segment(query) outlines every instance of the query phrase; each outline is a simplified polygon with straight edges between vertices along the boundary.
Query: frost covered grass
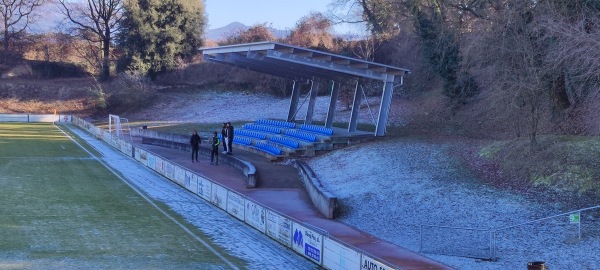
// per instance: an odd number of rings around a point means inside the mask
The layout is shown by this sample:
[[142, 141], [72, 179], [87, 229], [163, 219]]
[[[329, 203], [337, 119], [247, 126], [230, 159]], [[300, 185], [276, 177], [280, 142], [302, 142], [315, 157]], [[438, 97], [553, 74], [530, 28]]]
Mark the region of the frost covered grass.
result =
[[[1, 135], [0, 162], [0, 194], [0, 268], [33, 269], [158, 269], [166, 265], [179, 269], [195, 269], [208, 267], [227, 268], [227, 264], [200, 243], [196, 241], [130, 188], [96, 159], [77, 145], [51, 124], [0, 124]], [[229, 260], [243, 267], [245, 261], [230, 255], [225, 255]]]
[[141, 165], [130, 157], [125, 156], [96, 138], [73, 126], [61, 126], [81, 144], [86, 144], [86, 151], [51, 124], [10, 124], [0, 123], [0, 172], [0, 269], [265, 269], [315, 269], [314, 265], [213, 206]]
[[[456, 256], [437, 255], [436, 253], [481, 253], [489, 241], [486, 235], [474, 230], [438, 230], [432, 227], [424, 233], [425, 238], [421, 239], [420, 230], [422, 225], [459, 227], [473, 229], [492, 230], [519, 224], [576, 209], [568, 202], [550, 201], [546, 202], [490, 185], [468, 173], [451, 151], [453, 142], [433, 141], [422, 136], [418, 138], [399, 137], [355, 145], [314, 158], [308, 162], [327, 189], [339, 198], [343, 213], [339, 220], [375, 235], [386, 241], [418, 252], [422, 242], [428, 246], [423, 254], [458, 269], [526, 269], [528, 261], [545, 261], [549, 269], [600, 269], [600, 213], [596, 211], [582, 212], [582, 239], [577, 239], [577, 225], [570, 224], [567, 216], [496, 231], [496, 262]], [[219, 123], [227, 121], [250, 122], [260, 118], [285, 119], [290, 100], [274, 98], [268, 95], [247, 95], [240, 92], [219, 93], [215, 92], [204, 92], [189, 96], [175, 96], [171, 102], [165, 102], [160, 109], [146, 110], [129, 117], [133, 119], [150, 119], [202, 123]], [[408, 111], [409, 106], [395, 104], [390, 113], [389, 125], [397, 129], [410, 123], [416, 113]], [[318, 97], [313, 119], [324, 120], [327, 112], [328, 97]], [[362, 107], [359, 121], [364, 124], [372, 124], [372, 111], [377, 111], [378, 107]], [[347, 121], [350, 113], [342, 106], [337, 106], [336, 121]], [[490, 147], [485, 154], [492, 157], [501, 150]], [[298, 111], [298, 119], [303, 119], [305, 108]]]

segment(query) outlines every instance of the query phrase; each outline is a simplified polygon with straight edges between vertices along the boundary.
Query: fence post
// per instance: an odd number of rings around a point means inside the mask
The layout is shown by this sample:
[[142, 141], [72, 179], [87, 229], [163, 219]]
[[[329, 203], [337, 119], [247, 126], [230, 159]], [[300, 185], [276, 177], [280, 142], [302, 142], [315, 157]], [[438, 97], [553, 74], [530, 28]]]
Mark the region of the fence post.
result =
[[419, 248], [419, 253], [423, 252], [422, 251], [422, 249], [423, 235], [422, 237], [423, 231], [423, 226], [421, 223], [420, 228], [420, 238], [419, 243], [420, 241]]
[[581, 239], [581, 225], [582, 221], [581, 216], [581, 211], [578, 212], [579, 217], [578, 228], [578, 239]]

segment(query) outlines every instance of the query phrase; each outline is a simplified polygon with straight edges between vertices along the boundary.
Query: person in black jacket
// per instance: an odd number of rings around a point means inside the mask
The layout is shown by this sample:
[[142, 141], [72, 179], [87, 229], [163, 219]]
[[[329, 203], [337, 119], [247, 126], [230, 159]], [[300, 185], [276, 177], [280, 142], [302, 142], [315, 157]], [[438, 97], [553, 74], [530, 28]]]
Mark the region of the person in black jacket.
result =
[[234, 128], [229, 121], [228, 123], [227, 121], [227, 141], [226, 139], [227, 146], [227, 150], [228, 150], [227, 154], [230, 155], [232, 154], [232, 146], [234, 135]]
[[201, 141], [201, 139], [196, 130], [194, 130], [190, 139], [190, 143], [192, 148], [192, 164], [194, 161], [198, 162], [198, 156], [199, 148]]
[[213, 161], [216, 156], [216, 161], [215, 165], [218, 165], [218, 156], [220, 140], [218, 136], [217, 135], [217, 131], [214, 131], [211, 143], [212, 150], [211, 151], [211, 163], [209, 164], [213, 164]]
[[221, 132], [222, 137], [221, 137], [223, 140], [223, 154], [226, 154], [228, 152], [227, 145], [227, 123], [223, 123], [222, 129]]

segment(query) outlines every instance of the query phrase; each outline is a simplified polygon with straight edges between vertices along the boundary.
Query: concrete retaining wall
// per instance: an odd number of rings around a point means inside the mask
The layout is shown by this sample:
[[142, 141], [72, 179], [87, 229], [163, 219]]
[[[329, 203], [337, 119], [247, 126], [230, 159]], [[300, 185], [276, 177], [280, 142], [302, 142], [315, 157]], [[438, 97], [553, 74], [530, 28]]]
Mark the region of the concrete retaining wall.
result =
[[327, 191], [325, 189], [322, 185], [315, 173], [312, 171], [308, 165], [301, 161], [297, 161], [293, 164], [298, 170], [302, 177], [303, 182], [308, 193], [313, 203], [318, 210], [326, 217], [331, 219], [335, 218], [337, 214], [338, 206], [337, 198]]

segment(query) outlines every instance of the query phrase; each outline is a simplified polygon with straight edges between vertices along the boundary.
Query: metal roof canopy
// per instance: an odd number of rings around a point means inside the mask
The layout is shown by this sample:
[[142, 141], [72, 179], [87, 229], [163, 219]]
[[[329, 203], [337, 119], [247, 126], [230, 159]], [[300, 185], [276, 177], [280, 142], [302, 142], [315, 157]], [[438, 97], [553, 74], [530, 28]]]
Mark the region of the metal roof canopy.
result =
[[375, 80], [385, 82], [375, 132], [375, 136], [383, 136], [385, 132], [385, 126], [387, 122], [395, 80], [399, 78], [398, 82], [401, 86], [404, 76], [411, 72], [407, 69], [401, 68], [315, 50], [274, 42], [258, 42], [209, 48], [201, 48], [205, 60], [219, 63], [293, 80], [294, 84], [287, 121], [294, 121], [297, 110], [300, 87], [299, 81], [312, 81], [309, 103], [305, 120], [305, 124], [311, 124], [319, 84], [313, 82], [326, 81], [333, 81], [333, 87], [325, 127], [332, 128], [334, 110], [337, 99], [339, 85], [341, 81], [356, 81], [356, 86], [353, 105], [348, 128], [348, 132], [356, 132], [358, 114], [362, 96], [359, 91], [360, 82]]

